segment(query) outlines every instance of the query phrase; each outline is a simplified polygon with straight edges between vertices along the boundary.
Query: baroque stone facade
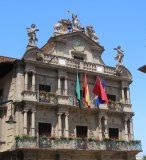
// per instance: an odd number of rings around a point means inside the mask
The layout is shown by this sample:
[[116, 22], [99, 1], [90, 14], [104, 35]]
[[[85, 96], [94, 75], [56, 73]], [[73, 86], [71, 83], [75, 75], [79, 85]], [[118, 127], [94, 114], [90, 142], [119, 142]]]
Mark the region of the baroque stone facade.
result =
[[[0, 105], [0, 159], [7, 160], [64, 160], [88, 159], [95, 160], [115, 160], [131, 160], [135, 159], [135, 155], [141, 151], [141, 142], [134, 139], [132, 118], [134, 114], [131, 107], [129, 86], [132, 81], [132, 76], [126, 67], [121, 63], [114, 67], [110, 67], [105, 65], [101, 57], [102, 53], [104, 49], [97, 40], [93, 39], [85, 33], [79, 30], [63, 34], [61, 29], [56, 28], [55, 33], [42, 48], [28, 45], [27, 51], [24, 54], [22, 59], [10, 59], [6, 57], [0, 57], [0, 66], [1, 70], [0, 77], [0, 98], [1, 102], [6, 102], [13, 99], [13, 103], [5, 103]], [[84, 72], [87, 76], [91, 103], [89, 110], [82, 101], [79, 107], [76, 96], [75, 91], [76, 75], [78, 69], [81, 88], [81, 94], [84, 81]], [[95, 104], [95, 96], [92, 92], [93, 87], [97, 76], [106, 81], [105, 90], [109, 99], [109, 103], [100, 105], [98, 110]], [[14, 116], [16, 124], [8, 124], [6, 122], [10, 116]], [[10, 67], [9, 71], [3, 67], [7, 68]], [[57, 35], [57, 31], [62, 33]]]

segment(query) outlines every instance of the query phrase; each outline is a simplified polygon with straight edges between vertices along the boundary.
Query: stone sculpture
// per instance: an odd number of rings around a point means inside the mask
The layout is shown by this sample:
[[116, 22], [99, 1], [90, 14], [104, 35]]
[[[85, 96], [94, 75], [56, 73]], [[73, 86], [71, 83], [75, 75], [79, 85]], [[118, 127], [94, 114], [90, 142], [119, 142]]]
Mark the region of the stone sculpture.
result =
[[89, 35], [89, 39], [90, 38], [96, 42], [98, 42], [98, 37], [96, 35], [95, 30], [94, 30], [92, 25], [90, 25], [86, 27], [86, 33], [88, 37]]
[[121, 46], [116, 46], [118, 47], [113, 49], [116, 50], [117, 50], [117, 54], [115, 58], [118, 62], [119, 65], [122, 65], [124, 55], [123, 52], [125, 51], [121, 50]]
[[36, 35], [36, 31], [39, 31], [39, 29], [36, 29], [36, 25], [34, 24], [32, 24], [30, 28], [26, 28], [27, 30], [28, 35], [29, 39], [29, 44], [27, 45], [32, 46], [36, 46], [35, 42], [39, 40], [37, 39]]

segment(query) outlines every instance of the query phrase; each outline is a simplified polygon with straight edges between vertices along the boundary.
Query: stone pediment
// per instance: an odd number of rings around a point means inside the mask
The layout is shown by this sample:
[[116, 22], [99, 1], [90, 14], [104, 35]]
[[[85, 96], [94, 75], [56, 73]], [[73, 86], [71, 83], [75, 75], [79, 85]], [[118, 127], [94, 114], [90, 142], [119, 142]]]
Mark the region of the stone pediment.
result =
[[60, 35], [53, 37], [51, 37], [48, 41], [41, 49], [45, 52], [47, 52], [50, 47], [51, 44], [49, 44], [53, 42], [56, 43], [61, 43], [65, 45], [67, 45], [67, 42], [72, 41], [72, 39], [79, 39], [83, 41], [84, 41], [85, 44], [88, 45], [89, 48], [93, 50], [97, 50], [101, 55], [104, 50], [104, 47], [99, 44], [99, 43], [94, 41], [90, 38], [84, 33], [80, 31], [76, 31], [78, 32], [74, 32]]
[[82, 70], [89, 70], [95, 72], [107, 74], [112, 74], [112, 75], [120, 78], [124, 77], [130, 80], [132, 80], [132, 76], [130, 72], [129, 72], [127, 68], [121, 64], [118, 64], [115, 68], [113, 67], [106, 67], [104, 63], [101, 58], [101, 55], [104, 50], [104, 48], [98, 43], [92, 40], [87, 36], [83, 33], [79, 31], [80, 32], [74, 32], [56, 36], [55, 37], [51, 37], [45, 45], [40, 49], [36, 47], [28, 48], [23, 57], [24, 60], [34, 61], [38, 61], [40, 63], [50, 64], [54, 64], [57, 67], [64, 67], [79, 68]]
[[65, 57], [71, 59], [79, 58], [79, 60], [82, 59], [85, 61], [89, 62], [93, 63], [92, 62], [102, 65], [104, 65], [104, 63], [101, 58], [101, 55], [104, 50], [104, 49], [99, 43], [94, 41], [80, 31], [76, 32], [74, 32], [56, 36], [55, 37], [51, 37], [45, 45], [40, 49], [36, 47], [28, 48], [23, 57], [23, 59], [32, 60], [39, 60], [43, 59], [43, 56], [49, 55], [54, 56]]

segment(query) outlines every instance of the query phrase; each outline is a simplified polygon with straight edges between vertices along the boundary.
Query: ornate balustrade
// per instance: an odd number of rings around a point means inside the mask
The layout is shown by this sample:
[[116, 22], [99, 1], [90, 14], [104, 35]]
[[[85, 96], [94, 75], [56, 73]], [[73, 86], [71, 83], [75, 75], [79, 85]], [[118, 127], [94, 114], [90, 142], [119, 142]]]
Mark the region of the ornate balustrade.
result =
[[57, 98], [55, 93], [41, 91], [38, 93], [38, 101], [40, 102], [53, 104], [57, 104]]
[[108, 109], [111, 111], [115, 111], [124, 112], [131, 112], [132, 111], [131, 106], [130, 104], [121, 103], [116, 101], [109, 101], [108, 105]]
[[110, 75], [116, 75], [116, 69], [113, 67], [105, 66], [104, 69], [104, 73]]
[[121, 141], [107, 140], [101, 141], [86, 139], [87, 140], [79, 139], [69, 139], [63, 138], [59, 139], [41, 138], [40, 137], [38, 141], [34, 139], [31, 140], [30, 138], [28, 139], [24, 138], [24, 139], [21, 138], [20, 140], [16, 139], [16, 148], [33, 148], [57, 149], [62, 149], [79, 150], [106, 150], [113, 151], [111, 150], [122, 151], [140, 151], [142, 150], [141, 141], [131, 141], [129, 142], [125, 141]]
[[55, 56], [55, 57], [52, 55], [45, 55], [41, 61], [45, 62], [43, 63], [48, 63], [58, 65], [66, 65], [64, 66], [72, 68], [76, 68], [80, 69], [94, 72], [98, 72], [110, 75], [116, 75], [116, 71], [114, 67], [105, 66], [94, 63], [82, 61], [74, 59], [58, 56]]
[[[76, 96], [71, 94], [67, 95], [56, 95], [55, 93], [40, 91], [38, 94], [38, 101], [40, 102], [54, 104], [61, 104], [75, 106], [79, 106], [78, 102], [77, 101]], [[106, 109], [111, 111], [126, 112], [130, 112], [132, 111], [131, 106], [130, 104], [121, 103], [116, 101], [109, 101], [108, 105], [104, 104], [100, 105], [100, 109]], [[95, 103], [95, 99], [93, 99], [95, 98], [91, 99], [91, 103], [90, 108], [93, 109], [97, 108]], [[84, 105], [83, 99], [80, 104], [82, 108], [86, 108], [85, 103]]]

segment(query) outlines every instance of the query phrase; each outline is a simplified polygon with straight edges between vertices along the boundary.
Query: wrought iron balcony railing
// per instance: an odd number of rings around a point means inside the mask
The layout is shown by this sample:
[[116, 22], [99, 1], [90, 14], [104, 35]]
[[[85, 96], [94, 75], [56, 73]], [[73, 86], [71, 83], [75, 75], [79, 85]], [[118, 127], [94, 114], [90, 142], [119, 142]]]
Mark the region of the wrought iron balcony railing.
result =
[[105, 150], [112, 151], [112, 150], [117, 151], [140, 151], [142, 150], [141, 141], [119, 141], [109, 140], [99, 141], [95, 140], [71, 139], [65, 139], [67, 138], [59, 139], [43, 138], [39, 138], [38, 142], [37, 139], [30, 139], [22, 138], [19, 140], [18, 138], [16, 141], [16, 148], [34, 148], [56, 149], [60, 149], [79, 150], [97, 150], [97, 151], [101, 150]]
[[[60, 95], [60, 94], [58, 95], [54, 93], [50, 92], [47, 92], [41, 91], [39, 92], [38, 93], [38, 98], [37, 98], [39, 102], [42, 102], [48, 104], [63, 104], [73, 106], [79, 106], [79, 104], [78, 104], [76, 96], [72, 94], [66, 95]], [[110, 111], [126, 112], [130, 112], [132, 111], [131, 109], [131, 105], [129, 104], [122, 103], [115, 101], [109, 101], [108, 105], [104, 104], [103, 103], [100, 107], [100, 109], [106, 109]], [[91, 98], [91, 103], [90, 108], [97, 108], [95, 102], [95, 98], [93, 98], [92, 100]], [[81, 105], [83, 108], [87, 108], [86, 107], [83, 101], [81, 101]]]
[[55, 93], [40, 91], [39, 90], [38, 97], [38, 101], [41, 102], [45, 103], [56, 104], [57, 102], [57, 98]]

